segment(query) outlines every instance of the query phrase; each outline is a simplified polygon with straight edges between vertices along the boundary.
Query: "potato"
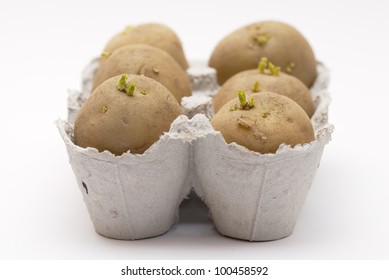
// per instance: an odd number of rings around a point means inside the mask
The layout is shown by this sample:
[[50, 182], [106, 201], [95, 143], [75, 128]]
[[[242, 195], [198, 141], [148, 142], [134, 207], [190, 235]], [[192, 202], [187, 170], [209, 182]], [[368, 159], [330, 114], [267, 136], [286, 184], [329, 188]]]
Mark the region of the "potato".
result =
[[242, 71], [256, 68], [260, 59], [265, 56], [276, 65], [280, 66], [283, 71], [298, 78], [308, 87], [312, 85], [317, 75], [316, 68], [316, 60], [312, 49], [304, 37], [294, 28], [284, 23], [272, 21], [254, 23], [239, 29], [227, 36], [216, 46], [209, 60], [209, 66], [217, 69], [217, 76], [220, 86], [229, 78], [235, 74]]
[[100, 152], [107, 150], [116, 155], [120, 155], [128, 151], [134, 154], [140, 154], [146, 151], [151, 145], [157, 141], [163, 133], [168, 131], [172, 122], [182, 113], [181, 107], [173, 96], [166, 88], [156, 81], [148, 77], [136, 75], [124, 75], [120, 76], [116, 76], [107, 80], [97, 87], [84, 104], [79, 112], [75, 121], [74, 130], [74, 138], [75, 144], [81, 147], [94, 147]]
[[236, 94], [239, 90], [243, 90], [248, 94], [259, 92], [268, 91], [283, 95], [293, 100], [302, 107], [309, 117], [313, 117], [314, 109], [312, 98], [309, 90], [301, 81], [294, 77], [280, 72], [278, 75], [272, 75], [266, 71], [265, 73], [260, 73], [258, 70], [255, 69], [243, 71], [233, 76], [225, 82], [213, 99], [213, 108], [216, 113], [224, 104], [233, 99], [236, 98]]
[[182, 45], [178, 37], [173, 30], [166, 26], [161, 24], [153, 23], [149, 23], [136, 26], [129, 26], [123, 31], [113, 37], [107, 44], [104, 50], [106, 52], [112, 52], [121, 47], [126, 45], [137, 44], [144, 44], [153, 46], [163, 50], [170, 54], [185, 71], [189, 67], [183, 51]]
[[182, 97], [191, 95], [190, 81], [186, 73], [170, 55], [162, 50], [151, 46], [139, 44], [133, 44], [118, 49], [111, 54], [100, 59], [104, 62], [100, 64], [94, 79], [93, 90], [104, 81], [107, 79], [124, 73], [140, 75], [144, 75], [153, 79], [159, 82], [167, 88], [176, 98], [180, 103]]
[[264, 154], [269, 153], [275, 153], [278, 149], [280, 144], [284, 143], [293, 147], [298, 144], [309, 143], [315, 139], [312, 125], [309, 118], [303, 109], [294, 101], [284, 96], [270, 92], [263, 92], [249, 95], [250, 100], [247, 102], [244, 92], [240, 90], [240, 102], [237, 100], [232, 100], [225, 104], [212, 119], [211, 123], [215, 130], [220, 131], [227, 143], [235, 142], [240, 145], [244, 146], [250, 150]]

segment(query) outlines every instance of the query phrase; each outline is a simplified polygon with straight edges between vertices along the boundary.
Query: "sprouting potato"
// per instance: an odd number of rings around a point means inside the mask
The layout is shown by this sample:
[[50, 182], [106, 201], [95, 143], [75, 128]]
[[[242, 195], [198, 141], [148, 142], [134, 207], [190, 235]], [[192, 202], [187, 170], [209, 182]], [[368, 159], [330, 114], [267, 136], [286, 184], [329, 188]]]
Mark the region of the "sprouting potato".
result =
[[304, 37], [296, 29], [291, 26], [281, 22], [271, 21], [252, 23], [233, 32], [220, 41], [213, 51], [209, 61], [209, 66], [215, 68], [217, 72], [218, 83], [221, 85], [233, 75], [242, 71], [256, 68], [258, 63], [262, 57], [266, 57], [276, 65], [280, 66], [282, 71], [296, 77], [302, 81], [307, 87], [311, 87], [317, 75], [316, 68], [316, 60], [312, 48]]
[[107, 44], [104, 50], [104, 52], [110, 53], [121, 47], [126, 45], [137, 44], [144, 44], [153, 46], [163, 50], [172, 56], [185, 71], [188, 67], [188, 63], [185, 57], [181, 42], [175, 32], [171, 29], [165, 25], [156, 23], [148, 23], [136, 26], [129, 26], [121, 32], [113, 37]]
[[303, 109], [294, 101], [284, 96], [270, 92], [266, 92], [256, 93], [248, 96], [247, 102], [245, 92], [241, 90], [239, 93], [239, 100], [235, 99], [228, 102], [216, 113], [210, 122], [216, 131], [220, 131], [227, 143], [234, 142], [247, 148], [250, 150], [264, 154], [269, 153], [276, 153], [279, 147], [282, 143], [293, 146], [312, 142], [315, 138], [313, 128], [309, 118]]
[[309, 117], [313, 117], [314, 109], [312, 97], [308, 88], [299, 80], [293, 76], [282, 73], [277, 73], [277, 76], [272, 74], [269, 69], [264, 69], [262, 72], [256, 69], [239, 72], [241, 73], [236, 74], [226, 81], [213, 99], [213, 108], [216, 113], [224, 104], [233, 99], [236, 98], [236, 94], [239, 90], [243, 90], [248, 94], [252, 94], [258, 92], [268, 91], [283, 95], [293, 100], [302, 107]]
[[120, 155], [129, 151], [134, 154], [142, 154], [154, 143], [159, 140], [160, 136], [165, 132], [169, 131], [171, 123], [182, 113], [182, 109], [175, 98], [166, 88], [156, 81], [150, 78], [144, 76], [123, 74], [109, 79], [98, 86], [83, 105], [77, 116], [74, 127], [74, 138], [75, 144], [81, 147], [92, 147], [101, 152], [107, 150], [116, 155]]
[[162, 50], [148, 45], [138, 44], [134, 44], [119, 48], [112, 53], [103, 56], [99, 67], [94, 78], [93, 90], [104, 81], [109, 78], [125, 73], [129, 74], [144, 75], [157, 81], [166, 87], [176, 98], [180, 102], [182, 97], [191, 95], [190, 83], [187, 74], [169, 54]]

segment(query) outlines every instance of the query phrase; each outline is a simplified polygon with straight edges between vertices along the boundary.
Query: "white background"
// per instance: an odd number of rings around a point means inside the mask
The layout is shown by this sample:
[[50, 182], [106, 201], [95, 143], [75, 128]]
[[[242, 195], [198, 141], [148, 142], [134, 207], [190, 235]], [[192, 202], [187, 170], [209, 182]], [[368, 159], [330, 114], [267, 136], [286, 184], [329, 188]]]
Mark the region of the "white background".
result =
[[[385, 1], [333, 1], [245, 1], [105, 1], [101, 3], [74, 1], [8, 1], [1, 4], [0, 17], [0, 117], [1, 127], [0, 148], [0, 259], [289, 259], [389, 259], [389, 182], [388, 177], [389, 155], [387, 145], [388, 134], [389, 90], [389, 8]], [[140, 241], [121, 241], [104, 238], [95, 233], [68, 161], [65, 147], [54, 124], [55, 119], [66, 118], [67, 88], [80, 89], [80, 72], [90, 60], [99, 54], [110, 37], [127, 25], [154, 21], [168, 24], [181, 37], [188, 60], [207, 59], [217, 42], [228, 33], [246, 24], [267, 19], [281, 20], [291, 24], [301, 31], [312, 45], [318, 59], [324, 62], [331, 70], [330, 92], [333, 100], [330, 109], [330, 122], [335, 125], [334, 140], [327, 145], [314, 183], [303, 208], [294, 232], [290, 237], [272, 242], [249, 243], [220, 236], [209, 221], [205, 207], [198, 207], [195, 201], [186, 201], [181, 210], [181, 220], [167, 235]]]

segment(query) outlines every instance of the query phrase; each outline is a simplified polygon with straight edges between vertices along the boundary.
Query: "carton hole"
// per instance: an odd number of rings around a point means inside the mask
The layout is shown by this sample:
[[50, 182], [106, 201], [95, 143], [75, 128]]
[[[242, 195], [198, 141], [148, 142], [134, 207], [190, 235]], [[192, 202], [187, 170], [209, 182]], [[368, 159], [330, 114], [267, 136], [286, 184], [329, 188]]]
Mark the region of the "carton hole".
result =
[[87, 195], [88, 193], [88, 188], [85, 182], [82, 181], [82, 185], [85, 189]]

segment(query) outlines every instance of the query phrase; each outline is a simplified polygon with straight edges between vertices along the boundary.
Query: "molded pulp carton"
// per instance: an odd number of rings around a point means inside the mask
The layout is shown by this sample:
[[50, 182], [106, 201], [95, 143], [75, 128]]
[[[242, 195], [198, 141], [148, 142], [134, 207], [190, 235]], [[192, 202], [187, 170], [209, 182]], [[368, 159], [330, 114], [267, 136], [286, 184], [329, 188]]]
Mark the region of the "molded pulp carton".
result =
[[311, 143], [294, 147], [281, 145], [276, 154], [259, 154], [234, 143], [227, 145], [221, 134], [213, 129], [209, 121], [213, 114], [212, 97], [218, 89], [215, 70], [204, 66], [193, 67], [187, 70], [192, 84], [193, 96], [184, 97], [181, 104], [185, 113], [174, 121], [169, 131], [142, 155], [134, 155], [128, 152], [120, 156], [116, 156], [107, 151], [100, 153], [94, 148], [81, 148], [73, 144], [73, 123], [78, 110], [89, 95], [94, 74], [98, 64], [96, 59], [85, 69], [83, 77], [83, 89], [81, 92], [71, 91], [68, 102], [68, 121], [58, 121], [57, 125], [64, 140], [73, 170], [96, 231], [101, 235], [118, 239], [138, 239], [156, 236], [167, 232], [177, 220], [179, 204], [193, 189], [205, 202], [209, 209], [211, 217], [218, 231], [226, 236], [253, 241], [273, 240], [285, 237], [292, 233], [299, 214], [312, 183], [322, 155], [324, 147], [330, 140], [333, 128], [328, 122], [328, 108], [330, 100], [327, 90], [329, 78], [328, 70], [318, 62], [318, 76], [311, 90], [316, 110], [311, 120], [316, 134], [316, 140]]

